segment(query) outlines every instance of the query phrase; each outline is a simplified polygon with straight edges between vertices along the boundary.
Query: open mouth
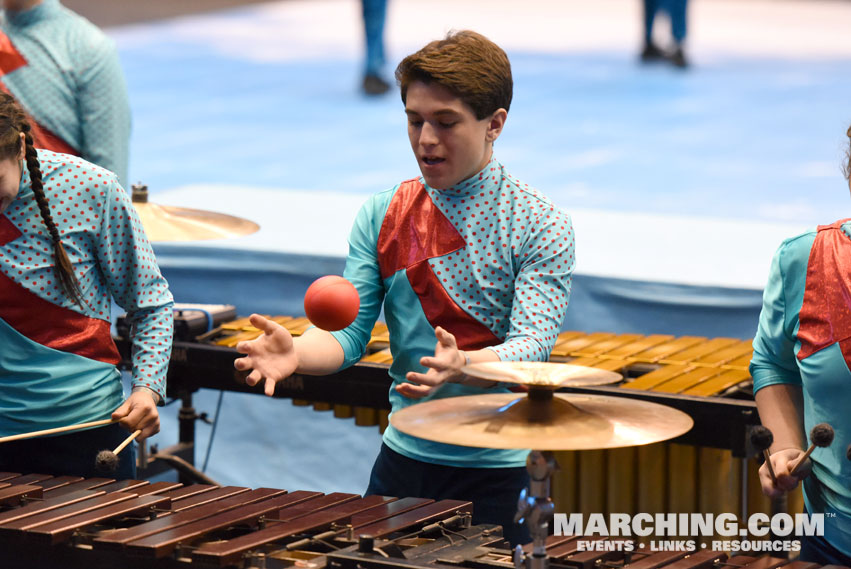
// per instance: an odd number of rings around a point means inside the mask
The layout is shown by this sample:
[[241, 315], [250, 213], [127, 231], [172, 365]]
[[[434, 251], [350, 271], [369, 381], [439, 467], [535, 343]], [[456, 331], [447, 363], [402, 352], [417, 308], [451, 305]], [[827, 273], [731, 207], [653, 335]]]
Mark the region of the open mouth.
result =
[[442, 158], [430, 157], [423, 157], [423, 162], [428, 165], [435, 165], [441, 163], [445, 161], [446, 160]]

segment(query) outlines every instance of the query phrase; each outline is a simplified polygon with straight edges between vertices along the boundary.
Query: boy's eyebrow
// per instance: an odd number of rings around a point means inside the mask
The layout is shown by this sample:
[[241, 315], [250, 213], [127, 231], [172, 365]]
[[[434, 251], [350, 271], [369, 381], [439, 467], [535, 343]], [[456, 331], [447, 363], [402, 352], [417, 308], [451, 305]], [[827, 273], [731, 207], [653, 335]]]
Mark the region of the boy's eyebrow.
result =
[[[434, 112], [433, 114], [437, 116], [458, 116], [461, 114], [456, 111], [452, 109], [441, 109]], [[404, 112], [408, 115], [413, 115], [420, 116], [419, 112], [406, 108]]]

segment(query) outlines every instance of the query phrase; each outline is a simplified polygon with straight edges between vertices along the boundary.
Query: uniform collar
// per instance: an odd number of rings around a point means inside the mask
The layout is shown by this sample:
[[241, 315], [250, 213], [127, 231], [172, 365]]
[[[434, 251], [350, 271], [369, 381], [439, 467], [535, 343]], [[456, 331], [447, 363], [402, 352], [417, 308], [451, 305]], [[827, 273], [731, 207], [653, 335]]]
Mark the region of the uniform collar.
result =
[[479, 193], [483, 191], [497, 187], [502, 174], [497, 174], [501, 169], [501, 164], [492, 156], [483, 169], [469, 178], [455, 185], [445, 189], [438, 190], [429, 187], [430, 190], [446, 197], [458, 197], [471, 196]]
[[19, 27], [23, 27], [43, 18], [52, 11], [56, 10], [59, 6], [59, 0], [43, 0], [42, 2], [28, 10], [22, 11], [16, 11], [4, 10], [4, 16], [5, 22], [9, 25]]

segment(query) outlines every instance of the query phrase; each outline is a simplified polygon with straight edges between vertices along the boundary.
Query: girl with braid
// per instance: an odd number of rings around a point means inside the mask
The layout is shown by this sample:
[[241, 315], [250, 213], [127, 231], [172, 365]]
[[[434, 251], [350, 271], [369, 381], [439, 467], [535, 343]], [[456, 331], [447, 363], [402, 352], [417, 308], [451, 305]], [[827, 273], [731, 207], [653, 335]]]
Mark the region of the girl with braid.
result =
[[[0, 444], [0, 471], [95, 477], [104, 475], [95, 471], [95, 458], [100, 450], [116, 448], [132, 431], [141, 430], [138, 441], [159, 432], [158, 405], [164, 400], [165, 376], [172, 341], [172, 298], [132, 204], [113, 173], [75, 157], [34, 148], [30, 122], [16, 99], [0, 92], [0, 436], [15, 435], [106, 419], [116, 421], [108, 426]], [[112, 300], [126, 310], [133, 329], [133, 365], [132, 392], [125, 400], [117, 364], [121, 360], [109, 331]], [[119, 467], [112, 477], [129, 478], [135, 477], [135, 455], [132, 446], [119, 454]]]

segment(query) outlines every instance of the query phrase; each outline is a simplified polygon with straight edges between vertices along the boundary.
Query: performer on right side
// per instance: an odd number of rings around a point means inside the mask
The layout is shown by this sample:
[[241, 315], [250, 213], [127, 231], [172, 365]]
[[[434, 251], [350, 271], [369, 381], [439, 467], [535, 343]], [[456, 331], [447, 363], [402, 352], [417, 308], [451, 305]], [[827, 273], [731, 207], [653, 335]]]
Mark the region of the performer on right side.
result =
[[[802, 536], [801, 560], [825, 564], [851, 566], [851, 465], [845, 451], [851, 441], [851, 388], [851, 232], [851, 219], [844, 219], [784, 240], [772, 261], [750, 367], [758, 410], [763, 425], [772, 431], [774, 440], [770, 458], [776, 477], [775, 484], [765, 464], [759, 471], [764, 494], [775, 497], [794, 488], [802, 480], [806, 510], [810, 513], [825, 513], [824, 536]], [[794, 474], [790, 474], [807, 446], [807, 434], [814, 425], [825, 422], [831, 425], [836, 433], [832, 447], [816, 449]], [[847, 133], [849, 143], [845, 174], [851, 188], [851, 130], [850, 126]]]

